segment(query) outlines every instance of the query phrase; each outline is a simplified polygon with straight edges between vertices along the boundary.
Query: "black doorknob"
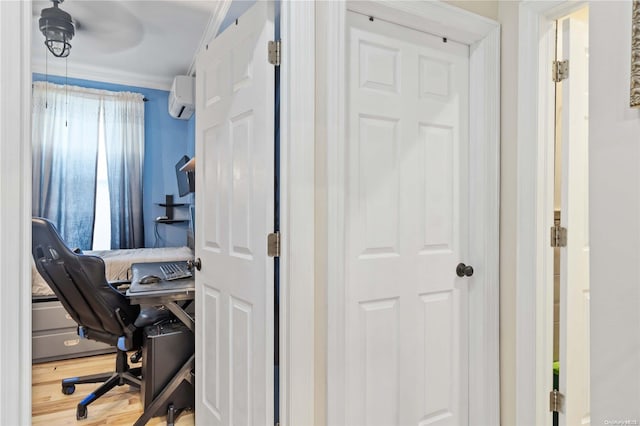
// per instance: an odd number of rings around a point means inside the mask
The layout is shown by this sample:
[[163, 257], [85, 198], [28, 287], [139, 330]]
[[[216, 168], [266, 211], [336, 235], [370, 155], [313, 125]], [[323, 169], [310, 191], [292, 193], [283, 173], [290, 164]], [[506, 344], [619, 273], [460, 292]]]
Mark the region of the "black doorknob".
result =
[[196, 258], [198, 259], [187, 260], [187, 266], [191, 271], [195, 267], [198, 271], [201, 270], [201, 262], [200, 258]]
[[463, 277], [465, 276], [470, 277], [474, 274], [474, 270], [472, 266], [468, 266], [463, 263], [459, 263], [456, 268], [456, 273], [459, 277]]

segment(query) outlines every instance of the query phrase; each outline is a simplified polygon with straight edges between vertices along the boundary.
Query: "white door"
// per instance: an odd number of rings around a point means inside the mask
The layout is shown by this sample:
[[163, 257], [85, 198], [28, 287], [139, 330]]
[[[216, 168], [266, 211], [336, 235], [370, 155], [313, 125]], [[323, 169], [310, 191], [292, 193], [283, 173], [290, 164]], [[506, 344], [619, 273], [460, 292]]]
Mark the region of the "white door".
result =
[[274, 281], [273, 260], [267, 257], [266, 240], [274, 225], [274, 70], [267, 57], [268, 40], [274, 39], [273, 4], [269, 2], [258, 2], [208, 46], [198, 57], [196, 77], [196, 257], [201, 258], [202, 268], [196, 275], [196, 423], [200, 425], [273, 425], [273, 285]]
[[458, 262], [468, 262], [468, 109], [469, 51], [468, 46], [349, 11], [347, 18], [347, 94], [347, 189], [345, 211], [346, 252], [345, 291], [346, 399], [344, 403], [346, 424], [359, 426], [426, 425], [455, 425], [468, 423], [468, 325], [467, 289], [475, 280], [456, 276]]
[[564, 413], [559, 414], [560, 425], [590, 425], [589, 341], [589, 255], [588, 210], [588, 20], [587, 8], [564, 19], [562, 23], [562, 59], [569, 59], [569, 77], [562, 82], [562, 119], [562, 221], [567, 230], [567, 247], [561, 248], [560, 297], [560, 351], [559, 390], [565, 397]]

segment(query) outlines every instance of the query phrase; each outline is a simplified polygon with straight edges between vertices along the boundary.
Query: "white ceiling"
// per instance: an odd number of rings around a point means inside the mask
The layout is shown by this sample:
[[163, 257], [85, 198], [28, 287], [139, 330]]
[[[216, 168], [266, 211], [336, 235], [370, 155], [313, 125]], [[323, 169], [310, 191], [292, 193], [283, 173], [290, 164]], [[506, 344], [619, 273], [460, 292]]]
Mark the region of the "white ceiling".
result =
[[32, 71], [54, 75], [64, 75], [66, 64], [69, 77], [82, 78], [107, 82], [168, 90], [174, 76], [187, 74], [207, 28], [216, 2], [212, 0], [188, 1], [184, 0], [66, 0], [59, 7], [69, 13], [76, 22], [76, 34], [71, 41], [72, 47], [69, 57], [65, 60], [45, 53], [44, 37], [37, 26], [41, 9], [53, 6], [49, 0], [33, 0], [32, 39]]

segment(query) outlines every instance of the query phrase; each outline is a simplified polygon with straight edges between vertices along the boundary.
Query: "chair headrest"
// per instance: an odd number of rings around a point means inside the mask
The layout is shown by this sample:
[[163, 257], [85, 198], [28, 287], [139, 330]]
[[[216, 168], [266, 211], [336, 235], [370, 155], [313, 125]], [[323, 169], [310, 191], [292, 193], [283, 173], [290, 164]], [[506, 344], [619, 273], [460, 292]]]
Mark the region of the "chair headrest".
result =
[[32, 218], [32, 248], [34, 256], [38, 259], [45, 258], [49, 260], [57, 260], [62, 256], [74, 255], [75, 253], [67, 247], [62, 238], [59, 234], [52, 222], [47, 219], [38, 217]]

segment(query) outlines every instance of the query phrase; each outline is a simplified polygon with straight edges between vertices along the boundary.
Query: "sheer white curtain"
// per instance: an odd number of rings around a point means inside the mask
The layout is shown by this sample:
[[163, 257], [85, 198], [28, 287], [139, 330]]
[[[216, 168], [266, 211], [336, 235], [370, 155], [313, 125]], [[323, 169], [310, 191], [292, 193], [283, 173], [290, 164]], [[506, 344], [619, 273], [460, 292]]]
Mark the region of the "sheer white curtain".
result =
[[35, 82], [33, 87], [32, 160], [32, 215], [51, 219], [67, 243], [71, 248], [91, 249], [95, 207], [95, 189], [100, 107], [100, 98], [98, 94], [74, 88], [40, 82]]
[[142, 95], [128, 92], [115, 92], [71, 86], [63, 86], [37, 81], [33, 86], [33, 118], [32, 129], [33, 215], [45, 217], [53, 221], [69, 246], [91, 250], [95, 215], [96, 173], [100, 135], [104, 138], [108, 173], [111, 219], [111, 248], [135, 248], [144, 246], [142, 206], [142, 174], [144, 151], [144, 104]]

